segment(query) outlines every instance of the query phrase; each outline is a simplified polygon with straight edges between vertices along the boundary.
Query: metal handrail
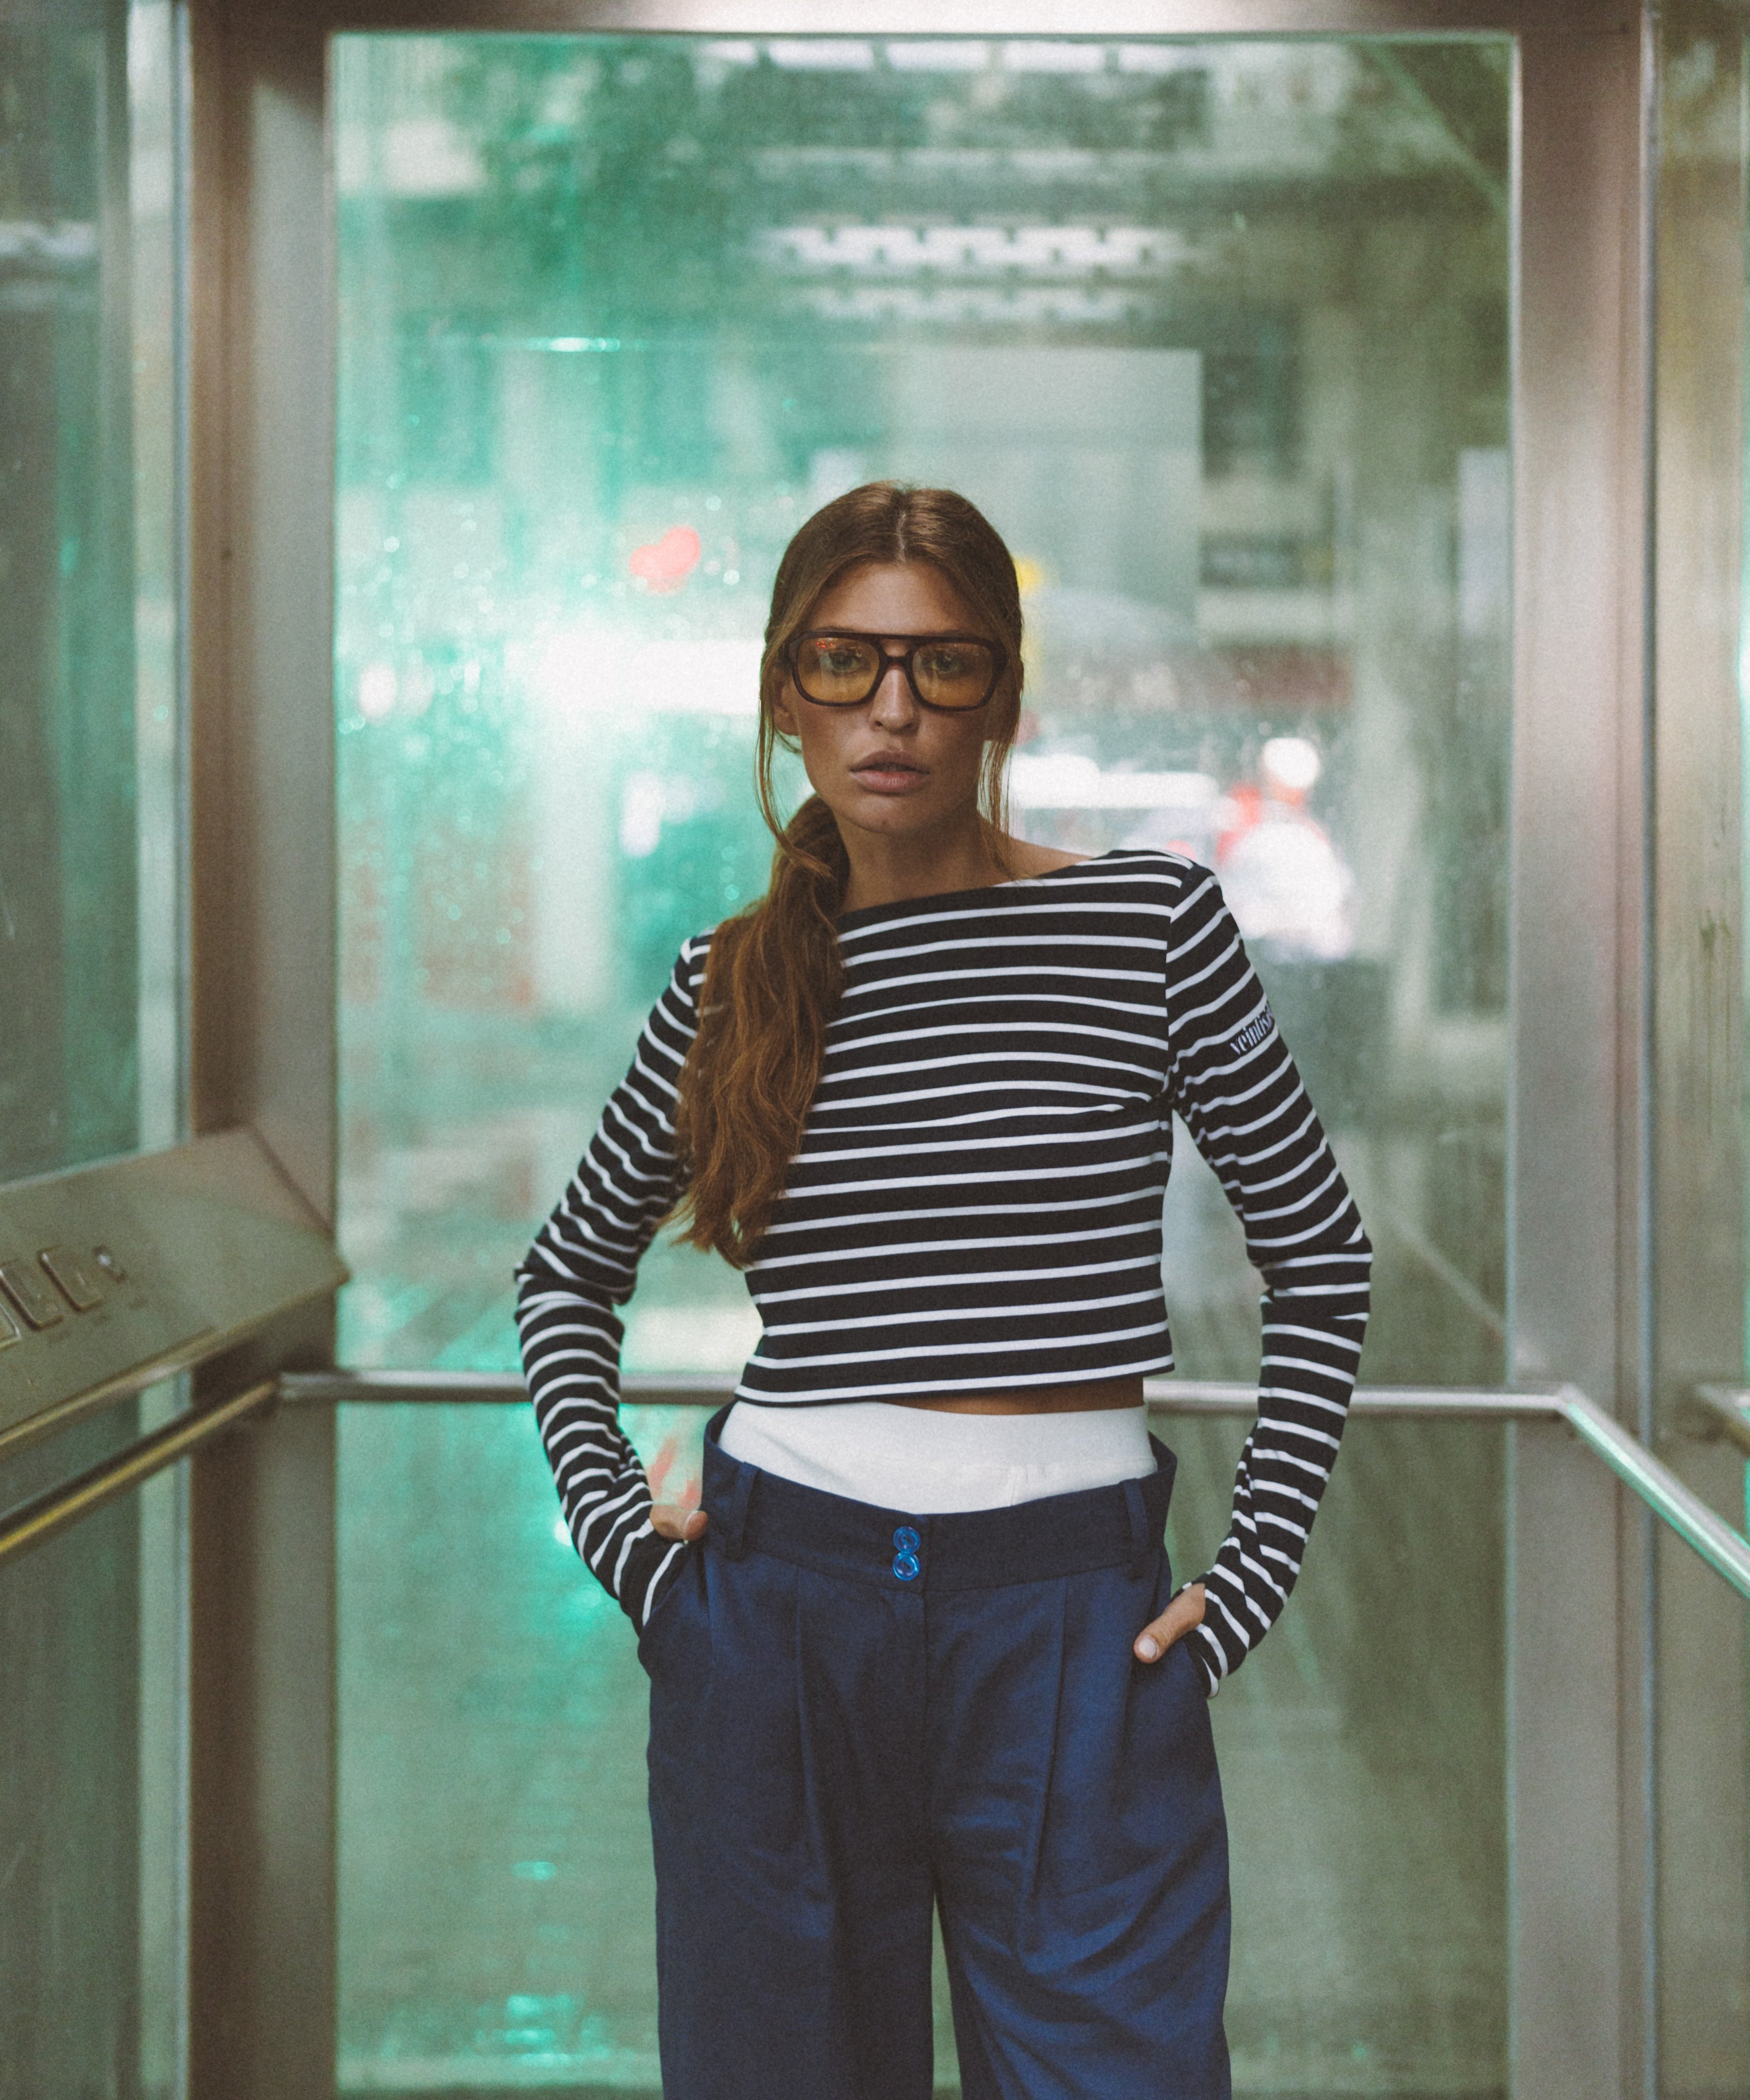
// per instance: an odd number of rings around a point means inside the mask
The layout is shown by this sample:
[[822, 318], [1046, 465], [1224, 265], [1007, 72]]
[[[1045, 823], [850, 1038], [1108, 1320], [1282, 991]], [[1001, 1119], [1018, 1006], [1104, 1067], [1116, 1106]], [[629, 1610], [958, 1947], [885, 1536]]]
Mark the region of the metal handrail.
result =
[[[524, 1383], [514, 1375], [460, 1372], [332, 1370], [281, 1375], [211, 1407], [183, 1416], [66, 1485], [50, 1489], [0, 1519], [0, 1560], [24, 1552], [276, 1401], [301, 1404], [520, 1404], [527, 1399]], [[1563, 1422], [1722, 1579], [1750, 1600], [1750, 1546], [1621, 1425], [1577, 1388], [1566, 1386], [1512, 1392], [1415, 1387], [1357, 1388], [1351, 1405], [1357, 1418]], [[1236, 1382], [1145, 1380], [1144, 1398], [1151, 1411], [1162, 1415], [1249, 1416], [1257, 1407], [1255, 1388]], [[637, 1404], [708, 1407], [725, 1402], [732, 1388], [719, 1375], [659, 1379], [633, 1376], [623, 1380], [624, 1397]], [[1711, 1403], [1728, 1421], [1728, 1433], [1750, 1440], [1750, 1395], [1731, 1388], [1708, 1388], [1722, 1397]]]
[[[335, 1370], [284, 1374], [281, 1391], [287, 1401], [315, 1404], [523, 1404], [528, 1396], [523, 1380], [517, 1374], [434, 1370]], [[1563, 1388], [1551, 1388], [1507, 1392], [1427, 1387], [1361, 1387], [1354, 1392], [1351, 1411], [1366, 1418], [1524, 1420], [1562, 1418]], [[1257, 1388], [1243, 1383], [1151, 1379], [1144, 1381], [1144, 1400], [1152, 1411], [1165, 1415], [1249, 1417], [1257, 1409]], [[721, 1374], [658, 1377], [628, 1374], [620, 1380], [623, 1398], [637, 1405], [716, 1407], [731, 1398], [734, 1384]]]
[[68, 1481], [56, 1484], [0, 1516], [0, 1562], [25, 1553], [279, 1401], [280, 1380], [269, 1378], [225, 1401], [188, 1411]]
[[[1563, 1422], [1721, 1577], [1750, 1601], [1750, 1545], [1594, 1401], [1571, 1384], [1512, 1392], [1418, 1387], [1357, 1388], [1351, 1410], [1356, 1418]], [[289, 1375], [282, 1382], [286, 1399], [309, 1402], [520, 1403], [527, 1397], [522, 1379], [511, 1374], [408, 1371], [336, 1371]], [[1256, 1388], [1239, 1383], [1148, 1379], [1143, 1388], [1150, 1411], [1162, 1415], [1249, 1416], [1257, 1409]], [[624, 1399], [643, 1405], [717, 1405], [729, 1400], [732, 1388], [721, 1377], [659, 1379], [628, 1376], [621, 1382]]]
[[1576, 1433], [1711, 1568], [1746, 1598], [1750, 1599], [1750, 1544], [1599, 1405], [1576, 1388], [1563, 1387], [1562, 1414]]

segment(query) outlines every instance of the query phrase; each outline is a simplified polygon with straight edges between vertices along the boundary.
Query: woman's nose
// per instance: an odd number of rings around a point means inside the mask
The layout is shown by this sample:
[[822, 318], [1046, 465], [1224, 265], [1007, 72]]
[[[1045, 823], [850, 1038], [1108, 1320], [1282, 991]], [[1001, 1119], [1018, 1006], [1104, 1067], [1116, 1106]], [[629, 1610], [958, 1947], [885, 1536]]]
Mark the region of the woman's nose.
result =
[[906, 675], [902, 660], [891, 658], [871, 699], [871, 720], [890, 724], [908, 721], [916, 715], [916, 708]]

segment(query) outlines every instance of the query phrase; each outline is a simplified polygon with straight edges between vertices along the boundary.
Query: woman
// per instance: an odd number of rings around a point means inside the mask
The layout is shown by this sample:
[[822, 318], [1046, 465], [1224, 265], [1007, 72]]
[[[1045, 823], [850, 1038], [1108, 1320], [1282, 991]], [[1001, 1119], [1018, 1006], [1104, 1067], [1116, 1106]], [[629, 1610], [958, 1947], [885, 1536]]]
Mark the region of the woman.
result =
[[[982, 515], [953, 493], [873, 484], [840, 497], [800, 528], [778, 569], [762, 666], [759, 788], [778, 844], [769, 895], [748, 913], [688, 942], [573, 1182], [518, 1273], [525, 1364], [540, 1427], [579, 1552], [633, 1617], [652, 1682], [650, 1759], [664, 2090], [675, 2100], [920, 2100], [931, 2092], [931, 1910], [939, 1906], [968, 2100], [1226, 2095], [1227, 1848], [1206, 1701], [1283, 1608], [1337, 1448], [1366, 1318], [1369, 1244], [1211, 876], [1177, 855], [1137, 849], [1085, 858], [1016, 840], [1002, 825], [1003, 770], [1019, 720], [1022, 622], [1012, 558]], [[1173, 1595], [1162, 1541], [1174, 1459], [1147, 1434], [1142, 1380], [1172, 1365], [1161, 1277], [1161, 1217], [1175, 1110], [1223, 1181], [1266, 1284], [1259, 1415], [1240, 1462], [1232, 1526], [1208, 1573]], [[620, 1321], [641, 1252], [667, 1218], [747, 1272], [765, 1331], [730, 1405], [707, 1429], [703, 1510], [658, 1507], [616, 1418]], [[798, 746], [815, 795], [779, 830], [769, 777], [775, 743]]]

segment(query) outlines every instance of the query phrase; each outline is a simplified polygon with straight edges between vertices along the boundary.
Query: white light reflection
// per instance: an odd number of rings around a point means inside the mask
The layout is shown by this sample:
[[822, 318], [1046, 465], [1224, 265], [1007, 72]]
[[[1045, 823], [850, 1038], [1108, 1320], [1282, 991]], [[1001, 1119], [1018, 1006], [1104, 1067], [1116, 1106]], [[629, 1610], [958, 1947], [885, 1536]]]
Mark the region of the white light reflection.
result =
[[893, 320], [1009, 324], [1049, 320], [1081, 325], [1120, 322], [1145, 306], [1150, 295], [1139, 289], [1087, 290], [1077, 285], [928, 289], [897, 285], [846, 288], [809, 287], [796, 293], [797, 303], [829, 320], [868, 321]]
[[1117, 64], [1120, 73], [1163, 76], [1181, 71], [1205, 71], [1208, 60], [1201, 46], [1170, 44], [1121, 44], [1117, 48]]
[[769, 42], [765, 50], [774, 65], [787, 69], [825, 71], [866, 71], [873, 69], [875, 63], [873, 45], [861, 41], [835, 39], [781, 40]]
[[548, 640], [535, 662], [528, 681], [535, 695], [556, 725], [575, 726], [608, 715], [623, 718], [651, 713], [691, 713], [752, 717], [757, 714], [759, 666], [763, 647], [758, 638], [642, 641], [597, 629], [580, 626], [559, 630]]
[[623, 787], [618, 840], [622, 855], [631, 859], [646, 858], [660, 845], [664, 823], [684, 823], [696, 814], [700, 805], [699, 783], [687, 776], [659, 774], [640, 771], [628, 776]]
[[862, 276], [906, 276], [924, 271], [956, 276], [1080, 278], [1094, 271], [1109, 276], [1152, 276], [1179, 268], [1194, 258], [1193, 246], [1177, 231], [1153, 227], [1065, 225], [1019, 227], [996, 226], [927, 226], [866, 224], [831, 226], [794, 225], [764, 231], [757, 243], [765, 261], [800, 272], [850, 271]]
[[364, 667], [358, 679], [357, 703], [359, 712], [368, 721], [381, 721], [394, 711], [398, 692], [398, 676], [394, 665], [386, 662], [374, 662]]
[[1016, 73], [1065, 74], [1085, 74], [1102, 72], [1105, 66], [1106, 46], [1098, 42], [1074, 42], [1046, 40], [1017, 40], [1005, 44], [1002, 58], [1005, 69]]
[[884, 48], [888, 65], [897, 71], [970, 72], [983, 70], [988, 63], [988, 46], [982, 42], [946, 39], [915, 42], [888, 42]]
[[1206, 810], [1216, 801], [1220, 790], [1214, 778], [1200, 773], [1104, 770], [1092, 757], [1073, 753], [1021, 754], [1012, 760], [1010, 775], [1010, 796], [1018, 808], [1038, 810], [1119, 809], [1196, 812]]
[[1260, 768], [1267, 784], [1276, 786], [1294, 795], [1304, 796], [1318, 780], [1323, 766], [1317, 748], [1308, 739], [1285, 735], [1266, 740], [1260, 754]]

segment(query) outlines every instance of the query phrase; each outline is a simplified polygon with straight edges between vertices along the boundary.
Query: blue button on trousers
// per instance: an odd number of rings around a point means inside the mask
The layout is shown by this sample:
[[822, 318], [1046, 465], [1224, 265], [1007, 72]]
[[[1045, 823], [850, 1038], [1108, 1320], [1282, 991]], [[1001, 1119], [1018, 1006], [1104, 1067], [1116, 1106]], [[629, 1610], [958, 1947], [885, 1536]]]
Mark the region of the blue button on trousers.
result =
[[[753, 1472], [707, 1442], [705, 1501], [712, 1524], [659, 1599], [640, 1648], [651, 1679], [650, 1806], [657, 1871], [660, 2055], [668, 2100], [928, 2100], [932, 2090], [931, 1910], [939, 1906], [966, 2100], [1227, 2100], [1231, 2090], [1223, 2019], [1229, 1947], [1228, 1873], [1222, 1802], [1200, 1671], [1181, 1647], [1152, 1668], [1133, 1659], [1130, 1642], [1171, 1595], [1160, 1536], [1166, 1492], [1103, 1489], [997, 1511], [928, 1517], [877, 1511]], [[915, 1529], [917, 1573], [897, 1579], [896, 1524]]]

